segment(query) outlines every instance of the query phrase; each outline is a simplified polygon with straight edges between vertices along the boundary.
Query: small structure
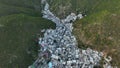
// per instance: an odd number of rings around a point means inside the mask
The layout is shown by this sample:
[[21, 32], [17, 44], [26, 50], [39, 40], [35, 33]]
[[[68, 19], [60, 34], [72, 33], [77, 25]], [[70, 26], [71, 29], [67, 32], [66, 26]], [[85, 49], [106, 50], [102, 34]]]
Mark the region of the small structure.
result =
[[50, 63], [49, 61], [48, 66], [48, 68], [54, 68], [51, 66], [53, 66], [51, 61]]

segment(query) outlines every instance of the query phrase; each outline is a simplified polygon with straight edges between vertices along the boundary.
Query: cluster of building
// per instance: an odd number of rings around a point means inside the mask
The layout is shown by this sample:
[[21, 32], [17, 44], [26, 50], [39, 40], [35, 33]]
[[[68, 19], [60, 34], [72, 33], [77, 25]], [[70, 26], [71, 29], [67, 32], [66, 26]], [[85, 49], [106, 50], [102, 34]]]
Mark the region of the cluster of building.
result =
[[[93, 50], [89, 48], [88, 48], [85, 50], [81, 49], [77, 47], [77, 41], [75, 37], [75, 36], [72, 35], [72, 28], [73, 30], [72, 24], [77, 18], [81, 19], [82, 18], [82, 14], [76, 15], [73, 13], [72, 13], [66, 17], [67, 18], [61, 20], [53, 14], [52, 15], [52, 11], [51, 13], [49, 9], [49, 4], [46, 2], [44, 10], [42, 11], [43, 15], [43, 19], [44, 18], [48, 19], [52, 21], [56, 24], [56, 29], [52, 29], [42, 30], [43, 33], [44, 31], [44, 37], [40, 38], [39, 37], [39, 42], [40, 48], [38, 56], [39, 56], [37, 60], [33, 63], [34, 64], [28, 67], [31, 68], [61, 68], [94, 68], [95, 66], [99, 66], [99, 63], [103, 54], [102, 52], [98, 52]], [[112, 68], [111, 66], [110, 68]]]

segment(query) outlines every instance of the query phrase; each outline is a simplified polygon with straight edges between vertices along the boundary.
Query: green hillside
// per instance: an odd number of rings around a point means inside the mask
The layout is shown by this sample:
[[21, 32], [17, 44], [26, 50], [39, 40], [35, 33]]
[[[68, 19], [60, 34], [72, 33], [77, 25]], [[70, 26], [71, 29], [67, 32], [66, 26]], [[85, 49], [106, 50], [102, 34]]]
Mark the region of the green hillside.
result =
[[119, 21], [120, 17], [120, 1], [118, 0], [111, 0], [113, 1], [105, 0], [99, 0], [102, 2], [96, 1], [99, 3], [95, 3], [95, 5], [86, 12], [88, 12], [86, 17], [84, 19], [77, 21], [76, 22], [74, 26], [77, 27], [74, 30], [75, 35], [77, 36], [78, 40], [83, 42], [86, 46], [92, 47], [94, 49], [101, 51], [103, 51], [109, 55], [113, 57], [113, 61], [111, 63], [114, 65], [116, 65], [120, 67], [119, 56], [120, 58], [120, 49], [119, 51], [120, 47], [120, 20]]
[[[0, 0], [0, 68], [27, 68], [28, 65], [32, 64], [35, 57], [37, 48], [35, 41], [34, 43], [35, 38], [41, 35], [40, 30], [46, 28], [54, 28], [55, 25], [50, 21], [41, 18], [41, 15], [40, 10], [41, 12], [40, 1], [42, 0], [34, 0], [36, 1], [30, 0]], [[87, 15], [87, 16], [80, 20], [77, 20], [74, 24], [74, 32], [73, 32], [77, 39], [79, 43], [79, 47], [82, 48], [91, 47], [91, 48], [96, 50], [103, 51], [109, 55], [113, 57], [113, 59], [112, 64], [120, 66], [120, 58], [119, 60], [120, 54], [120, 26], [120, 0], [53, 0], [53, 2], [51, 1], [49, 1], [51, 7], [50, 9], [58, 16], [62, 18], [72, 12], [78, 13], [82, 13]], [[27, 49], [29, 49], [29, 48], [33, 50], [31, 50], [34, 54], [35, 52], [35, 55], [31, 55], [27, 54]]]
[[[40, 9], [35, 9], [34, 5], [31, 5], [32, 1], [31, 3], [30, 0], [13, 0], [9, 1], [3, 0], [5, 1], [0, 1], [0, 68], [26, 68], [33, 63], [34, 59], [37, 54], [37, 47], [38, 47], [35, 42], [36, 38], [40, 36], [41, 33], [40, 32], [41, 29], [53, 28], [55, 25], [50, 21], [46, 20], [42, 18], [41, 19]], [[27, 54], [28, 50], [35, 54]]]

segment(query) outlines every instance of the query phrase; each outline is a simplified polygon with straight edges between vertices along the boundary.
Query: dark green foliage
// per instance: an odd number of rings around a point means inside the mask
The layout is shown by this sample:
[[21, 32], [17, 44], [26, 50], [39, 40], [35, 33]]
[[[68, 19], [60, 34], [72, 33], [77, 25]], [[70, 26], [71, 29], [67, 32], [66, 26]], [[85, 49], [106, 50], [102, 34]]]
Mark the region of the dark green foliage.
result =
[[41, 17], [40, 2], [39, 0], [34, 1], [32, 0], [0, 0], [0, 68], [26, 68], [33, 63], [36, 57], [37, 57], [39, 46], [37, 45], [35, 40], [39, 37], [41, 36], [41, 34], [40, 30], [43, 29], [52, 28], [56, 25], [50, 21], [46, 20]]
[[[13, 14], [15, 15], [10, 15], [2, 17], [1, 17], [0, 21], [2, 25], [5, 25], [2, 27], [0, 27], [0, 52], [1, 58], [0, 56], [0, 61], [4, 61], [2, 62], [0, 62], [0, 67], [5, 68], [18, 68], [16, 67], [21, 68], [21, 67], [23, 68], [27, 68], [28, 65], [32, 64], [33, 60], [37, 55], [37, 49], [39, 48], [37, 44], [35, 42], [36, 39], [34, 38], [41, 36], [38, 34], [42, 34], [40, 32], [41, 29], [47, 28], [51, 28], [56, 25], [53, 24], [53, 23], [40, 17], [34, 17], [23, 14]], [[27, 49], [29, 48], [31, 53], [30, 52], [30, 56], [27, 52]]]

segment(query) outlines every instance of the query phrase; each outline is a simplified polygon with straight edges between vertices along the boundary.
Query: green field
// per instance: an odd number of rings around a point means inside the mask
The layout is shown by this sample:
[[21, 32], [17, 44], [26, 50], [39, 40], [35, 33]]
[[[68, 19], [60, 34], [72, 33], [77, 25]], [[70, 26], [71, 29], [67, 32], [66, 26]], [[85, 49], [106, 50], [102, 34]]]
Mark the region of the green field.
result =
[[[27, 66], [32, 64], [34, 59], [37, 54], [36, 52], [37, 50], [37, 46], [35, 42], [35, 39], [39, 36], [41, 35], [40, 30], [46, 28], [44, 29], [50, 28], [54, 28], [55, 24], [54, 24], [50, 21], [46, 20], [41, 17], [40, 8], [41, 10], [40, 4], [40, 0], [34, 0], [36, 1], [30, 0], [0, 0], [0, 68], [27, 68]], [[49, 2], [51, 6], [51, 10], [58, 16], [62, 18], [72, 12], [79, 13], [83, 13], [87, 15], [87, 16], [80, 20], [77, 20], [74, 24], [74, 34], [77, 38], [78, 42], [80, 42], [82, 43], [79, 43], [79, 47], [82, 48], [90, 47], [93, 49], [106, 52], [107, 54], [113, 57], [112, 65], [116, 65], [120, 66], [120, 58], [119, 60], [120, 54], [120, 7], [120, 0], [63, 0], [54, 0], [52, 1], [54, 2], [50, 1]], [[36, 53], [34, 54], [28, 54], [27, 51], [29, 48], [32, 53]]]

